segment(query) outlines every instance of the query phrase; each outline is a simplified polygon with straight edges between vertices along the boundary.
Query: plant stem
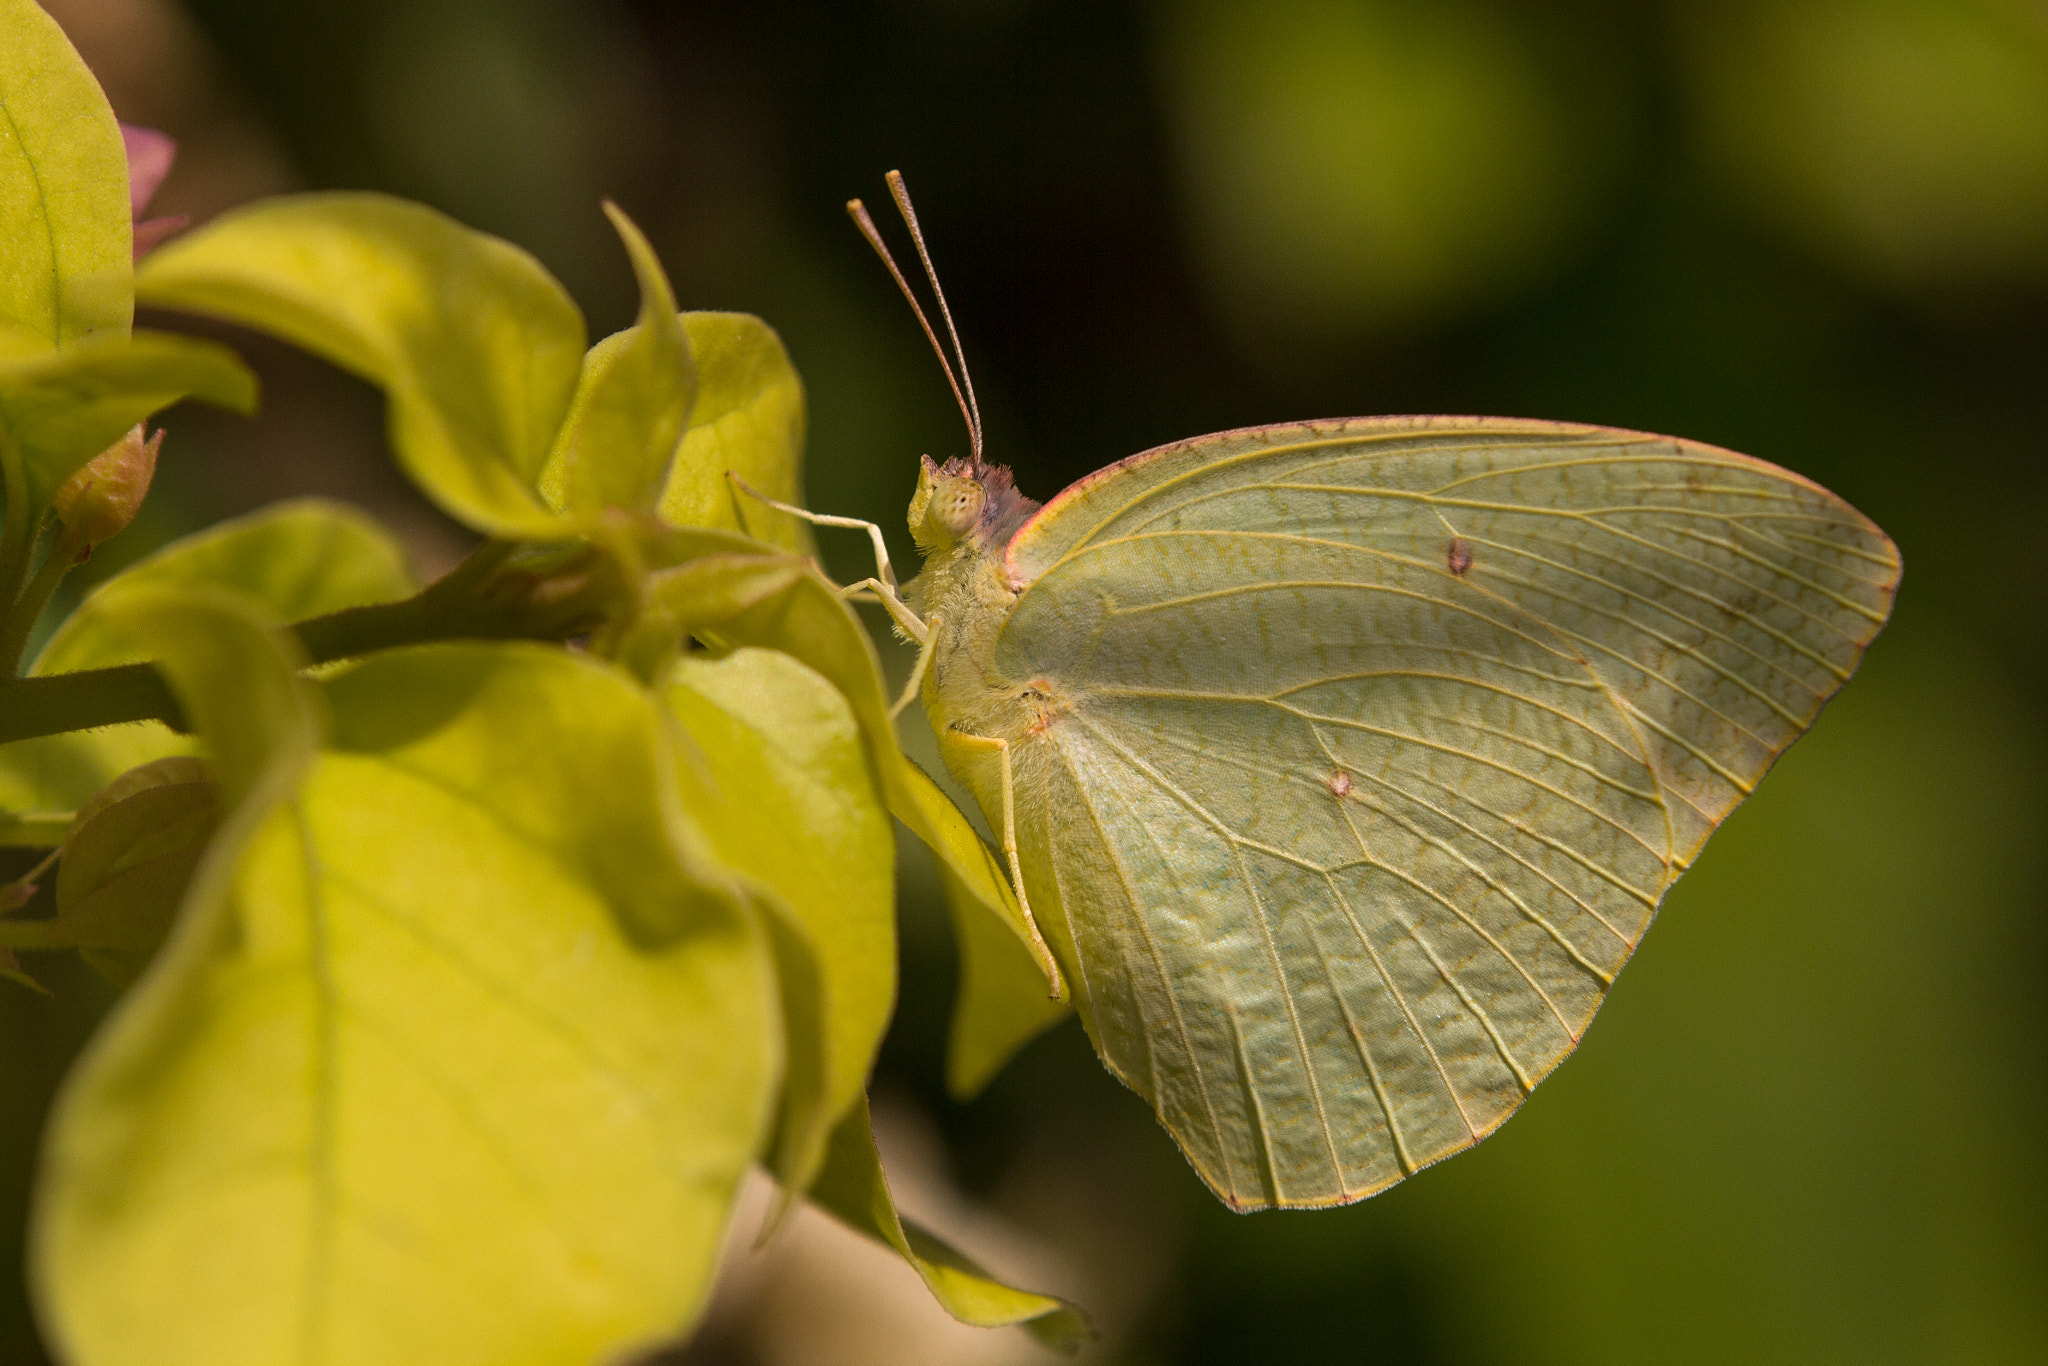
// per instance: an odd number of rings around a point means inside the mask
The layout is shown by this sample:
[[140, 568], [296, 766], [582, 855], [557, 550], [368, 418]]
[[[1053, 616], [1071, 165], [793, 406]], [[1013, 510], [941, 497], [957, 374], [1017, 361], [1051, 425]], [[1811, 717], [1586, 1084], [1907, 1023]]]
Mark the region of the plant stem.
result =
[[[5, 504], [4, 523], [0, 523], [0, 614], [10, 613], [19, 596], [30, 565], [33, 540], [33, 526], [25, 473], [19, 449], [9, 433], [0, 428], [0, 492], [4, 492]], [[5, 676], [14, 678], [15, 670], [9, 667]]]
[[61, 844], [66, 837], [73, 819], [73, 812], [30, 812], [17, 814], [0, 814], [0, 847], [53, 848]]
[[0, 673], [9, 678], [19, 678], [23, 654], [35, 625], [61, 581], [79, 561], [79, 544], [61, 530], [43, 565], [19, 596], [0, 616]]
[[29, 920], [25, 921], [0, 921], [0, 949], [57, 950], [76, 947], [76, 942], [69, 934], [60, 929], [54, 921]]

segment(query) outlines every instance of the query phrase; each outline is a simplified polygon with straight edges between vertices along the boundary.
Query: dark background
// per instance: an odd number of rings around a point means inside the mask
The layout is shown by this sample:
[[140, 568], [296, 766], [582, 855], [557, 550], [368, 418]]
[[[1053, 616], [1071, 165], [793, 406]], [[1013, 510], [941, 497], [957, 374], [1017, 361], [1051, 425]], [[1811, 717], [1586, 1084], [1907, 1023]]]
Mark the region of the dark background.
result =
[[[616, 197], [659, 245], [685, 306], [756, 311], [780, 330], [811, 393], [810, 505], [880, 521], [914, 564], [901, 521], [919, 453], [959, 454], [965, 437], [915, 326], [839, 208], [853, 194], [885, 206], [884, 170], [906, 171], [965, 336], [997, 459], [1037, 498], [1126, 453], [1214, 428], [1384, 411], [1509, 413], [1677, 432], [1781, 462], [1838, 490], [1893, 533], [1908, 565], [1895, 619], [1854, 684], [1728, 825], [1677, 891], [1577, 1055], [1485, 1145], [1350, 1210], [1235, 1217], [1210, 1200], [1140, 1104], [1103, 1075], [1072, 1024], [1033, 1046], [981, 1101], [956, 1106], [939, 1083], [952, 951], [921, 855], [905, 851], [903, 1004], [877, 1080], [878, 1113], [906, 1197], [1006, 1271], [1073, 1293], [1106, 1328], [1093, 1360], [1170, 1363], [2048, 1362], [2048, 900], [2041, 835], [2048, 808], [2048, 579], [2036, 557], [2048, 508], [2048, 8], [2034, 0], [1159, 0], [877, 0], [873, 3], [662, 4], [645, 0], [49, 0], [126, 118], [166, 128], [187, 151], [157, 208], [198, 215], [292, 187], [386, 188], [532, 248], [580, 297], [597, 336], [631, 321], [631, 279], [596, 201]], [[390, 472], [374, 394], [306, 357], [252, 343], [268, 394], [255, 423], [176, 413], [156, 499], [98, 573], [192, 527], [295, 491], [360, 500], [399, 527], [428, 573], [447, 567], [465, 540]], [[946, 1330], [909, 1275], [803, 1224], [781, 1249], [751, 1260], [686, 1359], [706, 1363], [1010, 1362], [1037, 1359], [1021, 1334]], [[0, 1215], [19, 1220], [46, 1095], [102, 998], [61, 972], [55, 1001], [0, 984]], [[39, 1361], [13, 1274], [0, 1295], [0, 1361]], [[858, 533], [826, 533], [830, 569], [862, 574]]]

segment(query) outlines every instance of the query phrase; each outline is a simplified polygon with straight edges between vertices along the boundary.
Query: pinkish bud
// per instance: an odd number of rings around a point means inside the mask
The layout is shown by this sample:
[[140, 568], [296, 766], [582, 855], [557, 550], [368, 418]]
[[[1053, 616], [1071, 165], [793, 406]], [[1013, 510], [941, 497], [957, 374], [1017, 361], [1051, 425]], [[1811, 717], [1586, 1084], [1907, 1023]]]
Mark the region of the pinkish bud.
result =
[[140, 216], [172, 168], [177, 152], [177, 141], [160, 131], [126, 123], [120, 125], [128, 162], [131, 214], [134, 219], [132, 256], [137, 259], [190, 222], [184, 214], [142, 220]]
[[133, 257], [137, 260], [172, 234], [184, 228], [190, 221], [189, 216], [181, 214], [160, 217], [139, 221], [133, 225]]
[[158, 130], [122, 123], [120, 127], [128, 162], [131, 206], [131, 217], [138, 219], [171, 169], [177, 153], [176, 140]]
[[146, 439], [140, 423], [108, 449], [92, 459], [61, 486], [52, 499], [53, 508], [69, 539], [88, 551], [120, 532], [133, 520], [150, 488], [163, 435], [162, 429]]

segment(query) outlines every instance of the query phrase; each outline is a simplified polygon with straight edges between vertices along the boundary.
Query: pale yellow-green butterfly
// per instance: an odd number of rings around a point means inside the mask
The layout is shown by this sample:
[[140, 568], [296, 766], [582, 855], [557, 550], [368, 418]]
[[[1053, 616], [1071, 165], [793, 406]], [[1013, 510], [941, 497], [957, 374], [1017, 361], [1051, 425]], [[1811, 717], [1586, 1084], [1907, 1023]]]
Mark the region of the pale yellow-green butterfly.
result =
[[[1564, 423], [1464, 417], [1364, 418], [1241, 429], [1156, 448], [1089, 476], [1040, 507], [980, 458], [979, 419], [959, 361], [973, 455], [923, 467], [909, 521], [926, 563], [898, 600], [886, 567], [870, 583], [922, 649], [915, 679], [948, 767], [984, 810], [1105, 1065], [1149, 1102], [1202, 1178], [1234, 1209], [1334, 1205], [1363, 1198], [1491, 1133], [1576, 1044], [1675, 877], [1850, 674], [1889, 614], [1901, 561], [1879, 528], [1827, 489], [1763, 461], [1675, 438]], [[931, 272], [909, 199], [893, 173], [889, 184]], [[857, 200], [855, 218], [888, 259]]]

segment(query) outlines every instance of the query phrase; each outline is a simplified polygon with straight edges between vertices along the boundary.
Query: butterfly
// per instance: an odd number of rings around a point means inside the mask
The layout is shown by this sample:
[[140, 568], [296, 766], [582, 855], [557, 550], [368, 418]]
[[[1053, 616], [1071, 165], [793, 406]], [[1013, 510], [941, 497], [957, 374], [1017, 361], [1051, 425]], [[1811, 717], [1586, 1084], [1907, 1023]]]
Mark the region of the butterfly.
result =
[[[1593, 426], [1481, 417], [1375, 417], [1245, 428], [1158, 447], [1109, 466], [1037, 505], [983, 457], [972, 383], [900, 175], [888, 178], [945, 318], [959, 375], [918, 309], [969, 422], [971, 455], [923, 465], [908, 517], [925, 566], [898, 594], [886, 565], [867, 583], [921, 648], [913, 680], [948, 766], [998, 832], [1019, 896], [1106, 1067], [1148, 1102], [1202, 1179], [1235, 1210], [1336, 1205], [1364, 1198], [1492, 1133], [1575, 1046], [1669, 890], [1718, 825], [1850, 676], [1889, 614], [1902, 566], [1878, 526], [1824, 487], [1763, 461], [1677, 438]], [[913, 294], [857, 200], [848, 206], [916, 308]]]

